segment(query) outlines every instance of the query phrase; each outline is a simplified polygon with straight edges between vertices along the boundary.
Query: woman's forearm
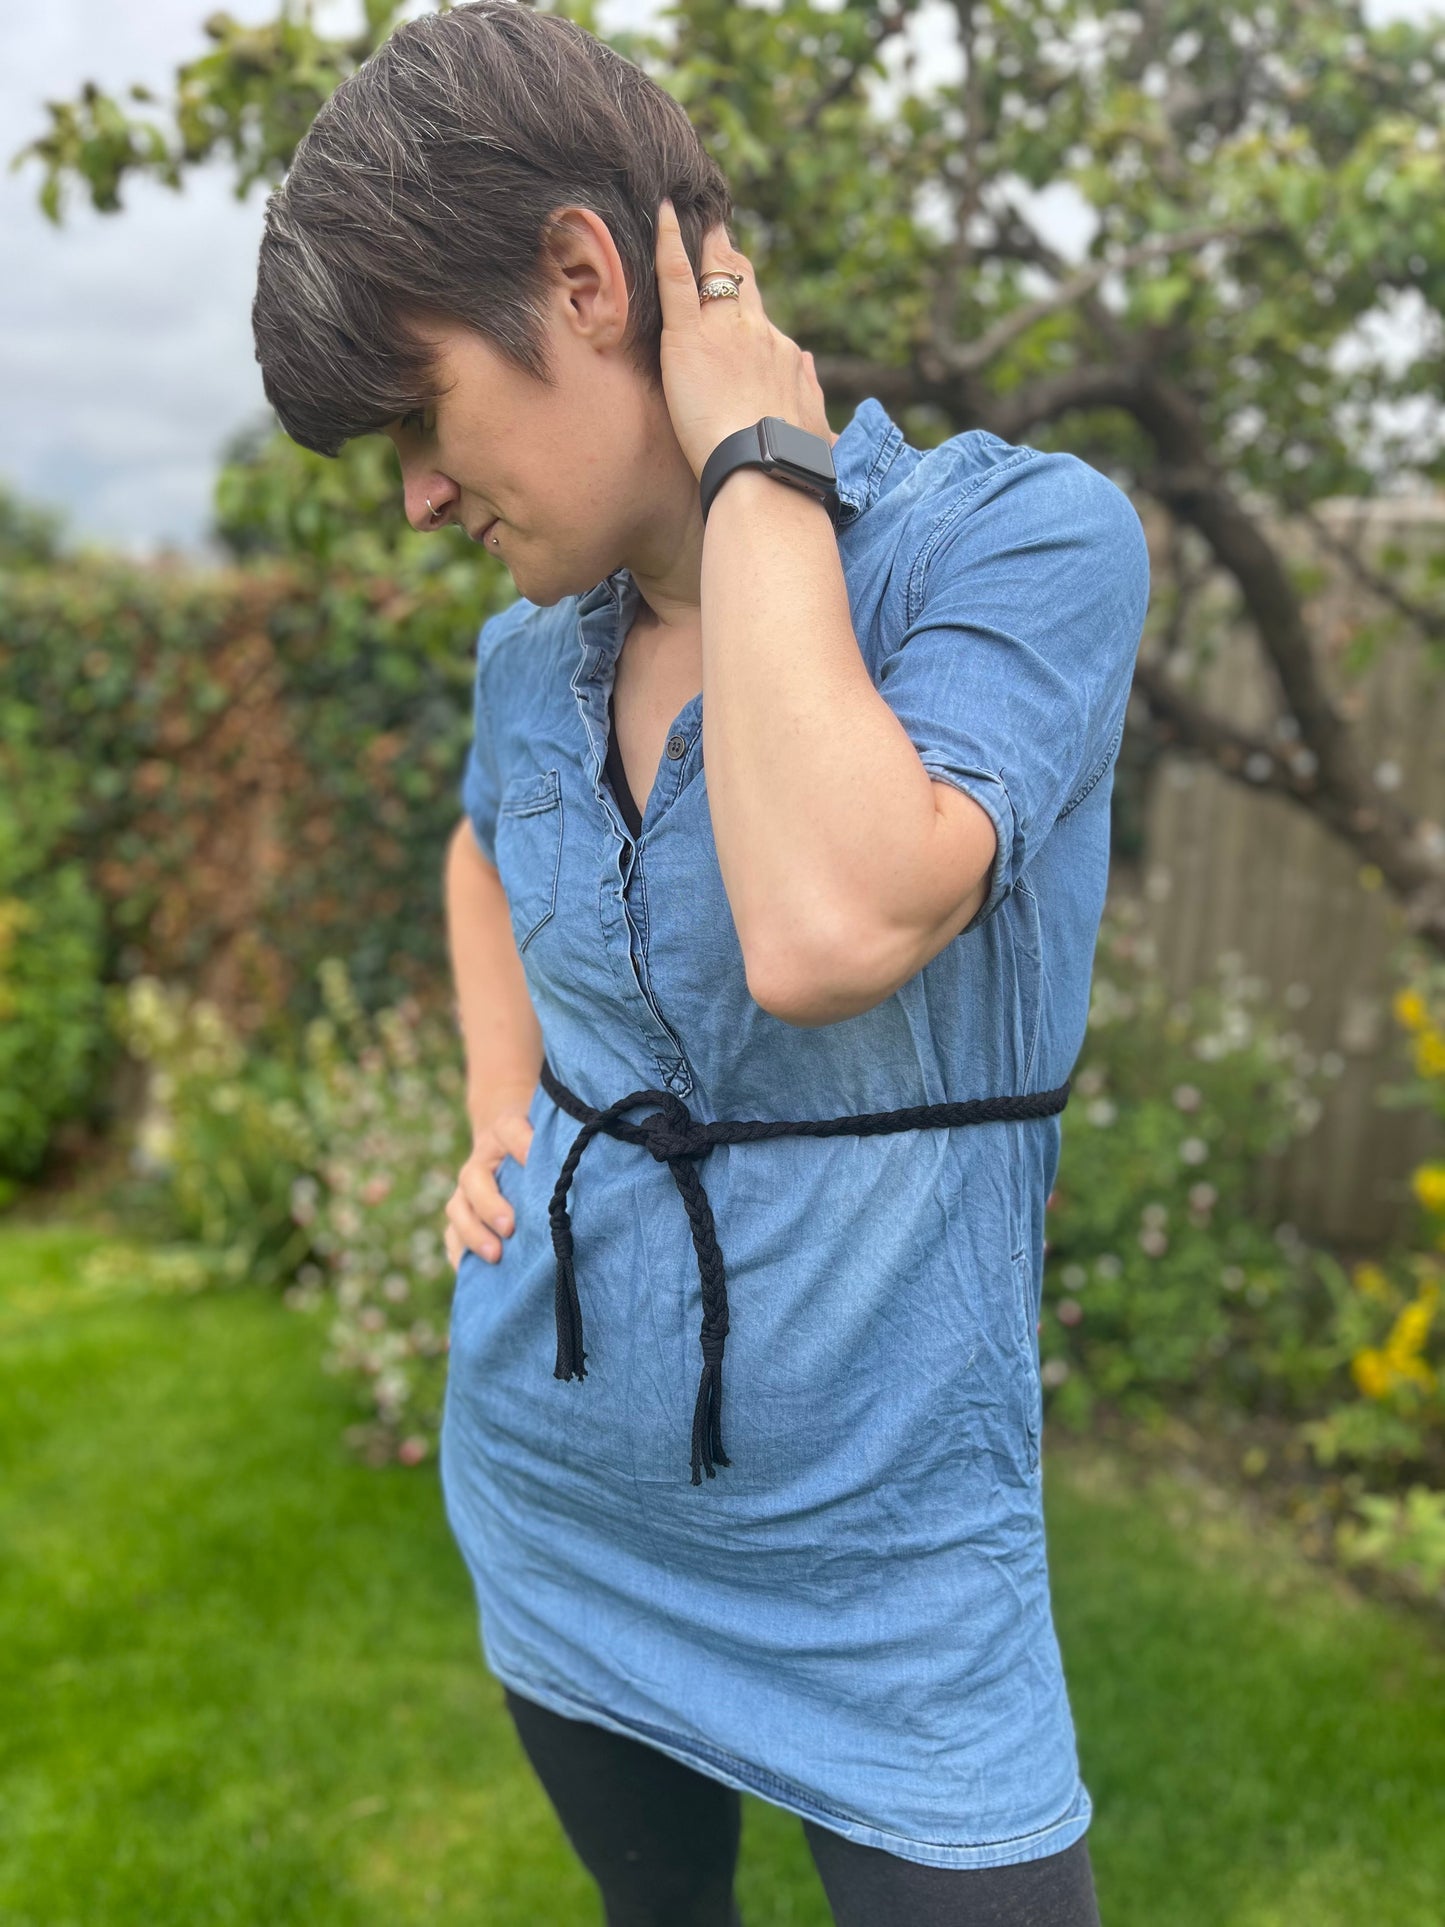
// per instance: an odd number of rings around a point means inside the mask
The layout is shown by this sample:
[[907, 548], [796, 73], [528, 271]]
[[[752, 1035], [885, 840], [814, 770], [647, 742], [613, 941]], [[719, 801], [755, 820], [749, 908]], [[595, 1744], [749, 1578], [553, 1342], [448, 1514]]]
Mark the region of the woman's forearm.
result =
[[903, 726], [876, 689], [855, 636], [835, 532], [821, 504], [761, 473], [745, 470], [729, 476], [711, 507], [703, 549], [701, 577], [704, 751], [714, 844], [755, 994], [851, 967], [866, 981], [873, 972], [870, 944], [887, 953], [922, 904], [936, 897], [936, 809], [932, 782]]
[[468, 820], [462, 820], [448, 847], [444, 885], [448, 941], [458, 1017], [466, 1058], [467, 1111], [474, 1129], [494, 1115], [502, 1100], [532, 1093], [537, 1084], [544, 1051], [543, 1040], [513, 937], [507, 901], [497, 871], [479, 851]]

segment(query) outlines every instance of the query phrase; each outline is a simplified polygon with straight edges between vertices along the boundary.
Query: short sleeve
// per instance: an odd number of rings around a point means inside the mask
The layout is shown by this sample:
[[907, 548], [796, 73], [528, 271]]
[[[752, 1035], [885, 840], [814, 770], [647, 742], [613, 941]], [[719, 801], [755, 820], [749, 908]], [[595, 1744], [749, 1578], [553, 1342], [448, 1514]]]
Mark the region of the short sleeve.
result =
[[473, 710], [473, 735], [466, 759], [460, 790], [462, 807], [471, 824], [478, 847], [487, 860], [495, 865], [494, 839], [500, 793], [500, 785], [486, 681], [491, 652], [488, 631], [496, 619], [492, 618], [482, 626], [477, 642]]
[[999, 844], [987, 897], [968, 929], [994, 914], [1060, 818], [1103, 776], [1118, 750], [1150, 593], [1149, 553], [1142, 523], [1127, 494], [1094, 467], [1066, 452], [1033, 452], [993, 472], [935, 519], [910, 573], [907, 633], [881, 664], [879, 690], [903, 725], [931, 776], [964, 790], [989, 814]]

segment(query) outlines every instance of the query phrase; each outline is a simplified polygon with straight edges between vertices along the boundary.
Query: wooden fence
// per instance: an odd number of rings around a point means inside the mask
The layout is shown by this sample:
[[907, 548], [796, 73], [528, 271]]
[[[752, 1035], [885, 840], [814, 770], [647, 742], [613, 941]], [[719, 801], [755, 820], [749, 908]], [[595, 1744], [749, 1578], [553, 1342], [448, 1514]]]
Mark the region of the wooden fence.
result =
[[[1260, 1172], [1258, 1202], [1276, 1220], [1349, 1253], [1409, 1237], [1419, 1217], [1408, 1183], [1416, 1163], [1445, 1155], [1440, 1124], [1429, 1111], [1381, 1108], [1376, 1090], [1408, 1075], [1408, 1044], [1390, 1009], [1400, 979], [1391, 959], [1408, 935], [1400, 909], [1353, 853], [1297, 807], [1188, 757], [1165, 751], [1142, 804], [1144, 860], [1111, 871], [1111, 903], [1127, 894], [1141, 900], [1162, 975], [1176, 996], [1216, 976], [1220, 953], [1237, 952], [1246, 972], [1264, 981], [1269, 1001], [1315, 1056], [1334, 1051], [1344, 1068], [1323, 1090], [1323, 1112], [1313, 1130]], [[1309, 603], [1331, 690], [1356, 722], [1367, 768], [1405, 804], [1445, 824], [1445, 681], [1417, 640], [1385, 647], [1360, 678], [1346, 677], [1339, 658], [1361, 621], [1377, 618], [1381, 606], [1331, 562], [1326, 583]], [[1280, 711], [1271, 671], [1252, 632], [1231, 620], [1222, 598], [1217, 651], [1195, 686], [1200, 698], [1244, 728], [1267, 732]], [[1386, 537], [1437, 551], [1445, 542], [1445, 500], [1398, 499], [1370, 504], [1366, 552], [1374, 557]], [[1291, 527], [1279, 539], [1291, 559], [1322, 559], [1308, 532]], [[1163, 579], [1164, 528], [1141, 509], [1150, 538], [1156, 590]], [[1362, 513], [1363, 504], [1326, 504], [1323, 514], [1341, 531]]]

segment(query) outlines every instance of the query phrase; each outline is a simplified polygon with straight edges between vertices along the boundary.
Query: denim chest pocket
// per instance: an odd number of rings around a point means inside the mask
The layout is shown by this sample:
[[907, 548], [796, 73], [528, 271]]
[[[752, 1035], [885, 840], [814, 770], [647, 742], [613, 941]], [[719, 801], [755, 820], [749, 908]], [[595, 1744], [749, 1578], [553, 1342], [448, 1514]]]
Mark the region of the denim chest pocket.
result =
[[561, 859], [563, 819], [559, 771], [555, 769], [512, 779], [500, 799], [494, 841], [497, 866], [507, 898], [516, 947], [521, 953], [555, 911]]

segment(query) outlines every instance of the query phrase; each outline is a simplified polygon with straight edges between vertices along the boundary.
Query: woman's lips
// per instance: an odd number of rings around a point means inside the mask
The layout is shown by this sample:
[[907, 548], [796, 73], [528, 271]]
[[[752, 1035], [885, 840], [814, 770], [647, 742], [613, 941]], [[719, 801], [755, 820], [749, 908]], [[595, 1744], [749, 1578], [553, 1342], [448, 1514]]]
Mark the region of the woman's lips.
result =
[[501, 518], [491, 518], [493, 519], [483, 526], [474, 539], [479, 543], [483, 543]]

